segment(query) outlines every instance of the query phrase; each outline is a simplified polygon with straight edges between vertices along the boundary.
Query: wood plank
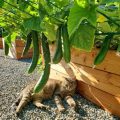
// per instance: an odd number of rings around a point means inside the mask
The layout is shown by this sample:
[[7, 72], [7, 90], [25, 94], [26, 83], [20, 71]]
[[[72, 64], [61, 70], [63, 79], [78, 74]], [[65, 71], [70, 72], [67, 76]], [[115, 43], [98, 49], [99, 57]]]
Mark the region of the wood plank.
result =
[[[116, 55], [115, 51], [109, 50], [109, 51], [105, 59], [100, 65], [96, 66], [96, 69], [104, 70], [105, 71], [116, 74], [120, 75], [120, 64], [119, 60], [120, 62], [120, 57], [116, 56]], [[72, 49], [72, 55], [71, 59], [72, 57], [72, 62], [87, 66], [92, 67], [93, 65], [93, 63], [94, 59], [98, 52], [98, 49], [93, 49], [93, 51], [91, 52], [85, 52], [74, 49]]]
[[[97, 69], [105, 71], [116, 74], [120, 75], [120, 64], [119, 60], [120, 62], [120, 57], [115, 54], [117, 53], [113, 50], [109, 50], [107, 55], [104, 61], [99, 65], [97, 65], [95, 69]], [[72, 48], [71, 51], [71, 61], [78, 64], [86, 66], [93, 67], [93, 62], [95, 57], [99, 51], [98, 49], [94, 49], [90, 52], [87, 52], [81, 51], [77, 49]], [[55, 55], [54, 54], [55, 49], [55, 45], [53, 44], [54, 45], [50, 45], [51, 56]]]
[[15, 50], [16, 48], [13, 46], [12, 46], [9, 51], [9, 54], [8, 55], [12, 58], [19, 59], [28, 58], [32, 58], [33, 52], [31, 52], [31, 51], [26, 54], [25, 56], [20, 56], [23, 54]]
[[24, 47], [25, 46], [25, 42], [24, 41], [20, 39], [16, 39], [12, 44], [16, 47]]
[[[21, 47], [15, 47], [16, 53], [22, 53], [24, 48], [23, 46]], [[28, 53], [32, 53], [33, 51], [32, 47], [31, 49], [29, 49]]]
[[[110, 73], [102, 71], [96, 69], [88, 68], [90, 67], [80, 66], [81, 65], [71, 63], [71, 66], [77, 79], [84, 82], [85, 83], [95, 87], [96, 88], [97, 88], [104, 91], [116, 96], [120, 97], [120, 76], [118, 75], [117, 75]], [[67, 72], [66, 72], [64, 68], [61, 64], [57, 65], [54, 65], [54, 64], [50, 67], [53, 69], [65, 74], [69, 76]]]
[[96, 88], [92, 86], [88, 85], [81, 81], [78, 81], [78, 90], [79, 94], [80, 94], [94, 103], [106, 110], [115, 115], [116, 115], [120, 116], [120, 97], [116, 97], [110, 94]]

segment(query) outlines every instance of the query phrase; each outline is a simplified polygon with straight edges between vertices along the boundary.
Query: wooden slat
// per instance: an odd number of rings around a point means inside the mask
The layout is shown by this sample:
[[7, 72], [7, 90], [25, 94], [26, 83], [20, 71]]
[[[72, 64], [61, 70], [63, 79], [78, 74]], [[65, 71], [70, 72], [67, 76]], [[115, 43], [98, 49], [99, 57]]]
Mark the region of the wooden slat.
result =
[[78, 81], [78, 90], [79, 94], [80, 94], [94, 103], [98, 105], [104, 109], [108, 111], [113, 114], [120, 116], [120, 97], [116, 97], [110, 94], [96, 88], [92, 86], [85, 84], [84, 82]]
[[[117, 75], [110, 73], [102, 71], [95, 69], [94, 69], [87, 67], [83, 66], [81, 67], [80, 65], [71, 63], [71, 67], [72, 67], [75, 74], [78, 80], [83, 81], [83, 82], [92, 86], [94, 86], [94, 87], [109, 93], [116, 96], [120, 97], [120, 76], [118, 75]], [[64, 67], [59, 64], [60, 65], [54, 65], [50, 66], [53, 67], [51, 68], [65, 74], [69, 76], [65, 70]]]
[[[22, 53], [24, 48], [24, 46], [20, 47], [15, 47], [16, 53]], [[30, 51], [30, 53], [34, 50], [32, 49], [33, 48], [29, 49], [28, 54]]]
[[[16, 51], [15, 45], [14, 47], [13, 45], [10, 49], [9, 54], [8, 54], [11, 58], [20, 59], [27, 58], [31, 58], [33, 54], [33, 52], [29, 51], [25, 56], [21, 56], [22, 54], [22, 52], [20, 52]], [[18, 47], [18, 50], [20, 48], [21, 51], [22, 47], [19, 47]]]
[[[120, 62], [120, 57], [116, 56], [116, 55], [115, 51], [110, 51], [110, 49], [105, 59], [100, 65], [96, 66], [96, 69], [98, 69], [109, 72], [120, 75], [120, 64], [119, 60]], [[93, 66], [93, 62], [96, 55], [97, 55], [98, 51], [97, 49], [93, 49], [93, 51], [89, 53], [88, 52], [84, 52], [76, 50], [77, 49], [72, 49], [72, 55], [71, 59], [72, 57], [72, 62], [87, 66], [91, 67]]]
[[16, 39], [12, 44], [16, 47], [21, 47], [25, 46], [25, 42], [24, 41], [20, 39]]
[[[120, 64], [119, 60], [120, 62], [120, 57], [115, 54], [117, 53], [113, 50], [109, 50], [107, 55], [105, 59], [101, 64], [96, 66], [95, 68], [98, 69], [112, 73], [120, 75]], [[92, 52], [85, 52], [72, 48], [71, 51], [71, 61], [78, 64], [86, 66], [93, 67], [93, 62], [95, 57], [99, 51], [98, 49], [93, 49]], [[51, 54], [53, 57], [55, 49], [55, 45], [50, 45]]]

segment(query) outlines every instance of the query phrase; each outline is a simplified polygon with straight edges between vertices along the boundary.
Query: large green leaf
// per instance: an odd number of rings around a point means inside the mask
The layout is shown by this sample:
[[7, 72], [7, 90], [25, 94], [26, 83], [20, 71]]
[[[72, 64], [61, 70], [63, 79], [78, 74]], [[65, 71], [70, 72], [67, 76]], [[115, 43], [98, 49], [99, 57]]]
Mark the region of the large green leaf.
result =
[[87, 51], [91, 51], [92, 48], [94, 43], [94, 37], [95, 29], [91, 26], [87, 24], [83, 24], [85, 25], [81, 24], [77, 30], [71, 38], [70, 40], [71, 42], [71, 46], [72, 46], [79, 49]]
[[45, 30], [45, 32], [44, 32], [49, 41], [55, 41], [56, 37], [56, 34], [55, 25], [51, 24], [51, 23], [46, 21], [44, 24]]
[[1, 8], [4, 4], [4, 0], [0, 0], [0, 6]]
[[25, 19], [23, 23], [24, 28], [27, 30], [32, 30], [41, 31], [41, 26], [40, 28], [41, 21], [39, 17], [30, 17], [32, 18]]
[[15, 41], [16, 40], [16, 36], [19, 35], [15, 32], [14, 31], [11, 35], [11, 41]]
[[71, 34], [75, 34], [74, 33], [78, 28], [81, 22], [85, 19], [87, 19], [90, 23], [91, 25], [96, 26], [96, 7], [93, 5], [89, 6], [91, 5], [86, 5], [87, 3], [84, 5], [83, 3], [81, 7], [79, 2], [79, 5], [76, 1], [73, 7], [70, 11], [70, 13], [68, 19], [68, 32], [70, 37], [73, 35]]

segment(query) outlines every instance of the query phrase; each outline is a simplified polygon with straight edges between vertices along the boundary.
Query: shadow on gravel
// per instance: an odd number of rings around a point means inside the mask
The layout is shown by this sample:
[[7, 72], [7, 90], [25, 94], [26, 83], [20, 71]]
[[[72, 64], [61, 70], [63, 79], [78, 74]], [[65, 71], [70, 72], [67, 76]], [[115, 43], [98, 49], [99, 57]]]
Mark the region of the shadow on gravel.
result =
[[79, 115], [83, 117], [87, 116], [87, 112], [80, 106], [78, 105], [75, 111], [77, 114], [81, 114]]
[[17, 61], [24, 62], [31, 63], [32, 59], [20, 59]]

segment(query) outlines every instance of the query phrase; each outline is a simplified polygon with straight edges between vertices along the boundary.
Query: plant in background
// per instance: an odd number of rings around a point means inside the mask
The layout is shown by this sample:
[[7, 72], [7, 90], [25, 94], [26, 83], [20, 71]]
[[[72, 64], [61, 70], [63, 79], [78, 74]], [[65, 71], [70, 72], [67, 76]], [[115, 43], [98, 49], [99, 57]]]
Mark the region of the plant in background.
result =
[[43, 73], [40, 79], [35, 87], [34, 92], [41, 90], [46, 83], [49, 77], [50, 69], [50, 53], [48, 44], [56, 40], [56, 47], [55, 54], [53, 59], [53, 63], [59, 63], [62, 58], [63, 57], [68, 64], [71, 57], [70, 48], [72, 47], [89, 52], [91, 51], [94, 46], [98, 46], [101, 50], [96, 57], [94, 63], [96, 65], [101, 63], [104, 59], [110, 46], [117, 51], [118, 56], [120, 52], [120, 5], [119, 0], [60, 0], [21, 0], [0, 0], [0, 25], [3, 29], [2, 34], [5, 40], [5, 53], [7, 56], [10, 45], [11, 46], [11, 41], [15, 40], [16, 36], [19, 36], [26, 41], [26, 45], [24, 50], [23, 55], [27, 52], [31, 44], [33, 44], [33, 48], [34, 52], [31, 65], [28, 71], [29, 73], [33, 72], [37, 65], [39, 61], [39, 42], [42, 43], [44, 63], [44, 68]]

